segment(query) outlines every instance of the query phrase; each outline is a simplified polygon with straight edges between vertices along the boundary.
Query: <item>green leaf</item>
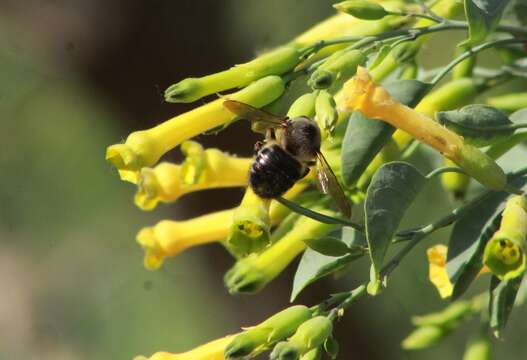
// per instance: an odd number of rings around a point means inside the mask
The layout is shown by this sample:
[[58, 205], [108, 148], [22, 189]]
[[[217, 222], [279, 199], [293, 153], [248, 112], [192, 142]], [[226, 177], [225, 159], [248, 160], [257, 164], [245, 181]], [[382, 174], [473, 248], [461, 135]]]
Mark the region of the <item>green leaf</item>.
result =
[[522, 279], [522, 277], [518, 277], [513, 279], [501, 281], [496, 277], [492, 276], [489, 292], [490, 290], [489, 316], [490, 320], [490, 326], [497, 338], [501, 337], [502, 332], [506, 325], [514, 304]]
[[507, 127], [513, 124], [506, 114], [501, 111], [489, 106], [476, 104], [464, 107], [458, 110], [439, 112], [436, 115], [438, 122], [462, 136], [463, 136], [466, 142], [477, 147], [481, 147], [491, 145], [509, 137], [515, 130]]
[[[481, 198], [467, 214], [457, 221], [453, 228], [449, 242], [446, 267], [449, 278], [453, 286], [453, 299], [460, 297], [467, 289], [482, 268], [484, 247], [495, 231], [499, 223], [505, 200], [508, 198], [509, 194], [505, 192], [492, 192]], [[515, 187], [524, 187], [527, 182], [527, 177], [512, 180], [511, 185]]]
[[[303, 289], [317, 280], [343, 268], [351, 262], [357, 259], [363, 255], [365, 251], [350, 253], [340, 257], [336, 257], [323, 255], [313, 250], [308, 248], [304, 253], [301, 259], [296, 272], [293, 283], [293, 287], [291, 295], [291, 301], [294, 301]], [[356, 240], [353, 234], [361, 234], [350, 228], [343, 228], [342, 233], [347, 235], [341, 237], [343, 242], [352, 249], [358, 249], [357, 246], [361, 240]], [[338, 233], [333, 233], [334, 236], [338, 236]]]
[[[369, 119], [365, 117], [359, 112], [354, 112], [349, 119], [343, 140], [341, 156], [342, 164], [342, 176], [345, 185], [349, 187], [355, 184], [371, 161], [389, 139], [395, 130], [395, 128], [385, 122]], [[407, 106], [414, 107], [428, 92], [431, 88], [430, 84], [425, 83], [415, 80], [397, 80], [387, 83], [385, 86], [386, 90], [396, 99]]]
[[406, 210], [420, 191], [425, 182], [425, 178], [416, 168], [409, 164], [404, 162], [391, 162], [380, 167], [373, 177], [370, 186], [368, 187], [365, 205], [366, 231], [366, 236], [369, 247], [371, 260], [377, 276], [383, 264], [384, 258], [389, 245]]
[[328, 236], [323, 237], [303, 240], [309, 248], [323, 255], [335, 257], [342, 256], [346, 255], [350, 250], [346, 244], [339, 239], [334, 237]]
[[469, 38], [459, 46], [474, 45], [479, 43], [486, 39], [487, 35], [491, 33], [498, 24], [505, 8], [509, 2], [509, 0], [465, 0], [465, 14], [469, 24]]
[[331, 359], [337, 359], [339, 348], [338, 341], [337, 343], [336, 339], [331, 336], [326, 339], [326, 340], [324, 344], [324, 349], [328, 355]]
[[510, 116], [510, 120], [515, 124], [523, 123], [527, 123], [527, 108], [523, 108], [523, 109], [518, 110], [511, 114]]

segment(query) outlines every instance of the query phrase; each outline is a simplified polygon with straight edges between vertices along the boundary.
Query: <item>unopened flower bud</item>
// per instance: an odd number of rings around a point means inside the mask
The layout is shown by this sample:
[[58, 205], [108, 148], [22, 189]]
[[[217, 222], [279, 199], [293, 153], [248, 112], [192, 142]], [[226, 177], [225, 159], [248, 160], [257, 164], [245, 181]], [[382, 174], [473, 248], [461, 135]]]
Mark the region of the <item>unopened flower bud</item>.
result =
[[290, 107], [287, 114], [288, 118], [293, 118], [305, 116], [306, 117], [313, 117], [315, 114], [315, 106], [318, 92], [311, 92], [302, 95], [295, 100]]
[[167, 102], [182, 103], [189, 103], [211, 94], [234, 88], [246, 86], [252, 82], [269, 75], [280, 75], [292, 69], [299, 62], [300, 56], [300, 52], [298, 48], [294, 46], [284, 46], [266, 53], [247, 63], [237, 65], [227, 70], [199, 78], [187, 78], [167, 88], [165, 92], [165, 99]]
[[340, 87], [346, 80], [355, 74], [358, 66], [364, 64], [367, 58], [363, 52], [359, 50], [341, 50], [336, 52], [332, 55], [312, 73], [307, 83], [314, 89], [329, 89], [333, 90]]
[[429, 325], [416, 328], [408, 337], [404, 339], [401, 345], [403, 349], [408, 350], [417, 350], [427, 348], [437, 344], [447, 336], [451, 332], [443, 327]]
[[[446, 172], [441, 175], [441, 181], [443, 188], [453, 195], [454, 199], [459, 200], [464, 199], [467, 189], [470, 183], [470, 177], [464, 174], [457, 172]], [[455, 166], [455, 163], [448, 159], [445, 159], [445, 166]]]
[[382, 6], [374, 2], [365, 0], [350, 0], [348, 1], [344, 1], [333, 5], [333, 7], [339, 11], [344, 12], [353, 16], [360, 19], [369, 20], [374, 20], [381, 19], [390, 14]]
[[336, 105], [332, 95], [328, 92], [324, 90], [319, 92], [317, 97], [315, 106], [316, 114], [315, 119], [321, 130], [323, 134], [322, 135], [323, 138], [334, 131], [338, 118], [338, 114], [336, 109]]
[[279, 340], [284, 339], [294, 334], [299, 325], [308, 320], [311, 316], [311, 311], [306, 306], [300, 305], [296, 305], [285, 309], [269, 318], [263, 322], [253, 327], [248, 328], [247, 330], [235, 337], [231, 343], [229, 343], [225, 349], [225, 357], [228, 359], [234, 359], [256, 354], [260, 349], [264, 349], [269, 345]]

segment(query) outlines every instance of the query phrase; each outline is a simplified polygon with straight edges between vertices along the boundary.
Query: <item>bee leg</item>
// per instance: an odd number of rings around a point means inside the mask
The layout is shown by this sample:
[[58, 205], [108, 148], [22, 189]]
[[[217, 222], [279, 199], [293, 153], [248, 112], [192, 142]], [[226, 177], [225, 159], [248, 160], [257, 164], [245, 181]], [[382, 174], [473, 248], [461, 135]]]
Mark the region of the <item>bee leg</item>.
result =
[[306, 166], [304, 169], [304, 171], [300, 178], [301, 179], [305, 177], [310, 172], [310, 168]]
[[264, 142], [260, 141], [257, 141], [254, 145], [254, 153], [257, 154], [261, 149], [264, 145]]
[[276, 140], [274, 129], [270, 128], [269, 127], [266, 131], [266, 135], [265, 136], [266, 140]]

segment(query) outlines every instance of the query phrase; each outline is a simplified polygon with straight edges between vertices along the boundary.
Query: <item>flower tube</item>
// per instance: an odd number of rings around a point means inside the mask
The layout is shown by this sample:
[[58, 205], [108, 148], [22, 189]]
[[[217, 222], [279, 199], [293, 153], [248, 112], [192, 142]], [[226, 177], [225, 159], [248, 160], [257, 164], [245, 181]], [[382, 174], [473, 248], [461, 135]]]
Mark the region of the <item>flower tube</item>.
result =
[[526, 268], [527, 232], [527, 199], [522, 196], [514, 196], [509, 199], [503, 212], [500, 227], [486, 245], [484, 252], [484, 262], [490, 269], [492, 273], [502, 280], [512, 279], [522, 275]]
[[350, 112], [354, 110], [361, 111], [367, 118], [382, 120], [410, 134], [416, 139], [429, 145], [454, 162], [483, 185], [493, 190], [503, 190], [507, 184], [504, 172], [492, 159], [475, 147], [464, 143], [463, 138], [424, 115], [400, 103], [391, 97], [389, 93], [382, 87], [374, 83], [365, 69], [359, 66], [357, 74], [345, 84], [344, 93], [345, 99], [344, 110]]
[[227, 99], [243, 102], [258, 108], [267, 105], [281, 96], [285, 89], [283, 80], [277, 76], [267, 76], [251, 84], [245, 88], [235, 93], [214, 101], [166, 121], [155, 127], [145, 130], [133, 132], [128, 137], [124, 144], [117, 144], [109, 146], [106, 153], [106, 159], [114, 165], [119, 172], [121, 179], [135, 183], [138, 179], [138, 175], [141, 168], [154, 165], [165, 153], [174, 148], [182, 142], [213, 128], [226, 125], [236, 117], [223, 106], [223, 102]]
[[229, 335], [222, 338], [211, 341], [186, 352], [177, 354], [165, 352], [158, 352], [149, 357], [141, 356], [136, 356], [133, 360], [225, 360], [224, 353], [225, 348], [232, 340], [237, 335]]
[[253, 160], [252, 158], [239, 158], [213, 148], [205, 150], [199, 143], [188, 141], [181, 144], [181, 149], [186, 157], [181, 165], [163, 162], [153, 168], [142, 168], [139, 174], [138, 187], [135, 197], [135, 205], [144, 210], [153, 210], [159, 202], [171, 202], [188, 193], [206, 189], [232, 187], [246, 186], [249, 168]]
[[[300, 217], [289, 232], [277, 242], [259, 254], [252, 254], [238, 261], [225, 275], [225, 282], [227, 287], [231, 293], [253, 293], [260, 290], [282, 272], [293, 259], [307, 247], [303, 240], [324, 235], [334, 229], [335, 225], [324, 224], [312, 219], [304, 217]], [[333, 212], [321, 211], [329, 216]]]
[[145, 252], [144, 265], [148, 270], [157, 270], [163, 263], [165, 258], [174, 256], [191, 247], [225, 239], [228, 231], [228, 225], [232, 220], [233, 211], [229, 209], [197, 217], [189, 220], [179, 221], [164, 220], [151, 227], [146, 227], [139, 231], [137, 235], [137, 241], [143, 248]]

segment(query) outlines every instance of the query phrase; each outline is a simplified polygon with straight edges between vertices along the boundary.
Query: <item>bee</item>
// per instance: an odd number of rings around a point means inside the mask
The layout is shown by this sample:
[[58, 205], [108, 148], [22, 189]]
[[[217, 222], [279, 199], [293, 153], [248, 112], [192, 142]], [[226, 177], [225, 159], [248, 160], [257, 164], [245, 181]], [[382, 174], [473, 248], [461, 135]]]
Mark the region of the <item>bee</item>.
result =
[[344, 216], [351, 217], [351, 206], [335, 175], [320, 149], [321, 145], [321, 135], [319, 127], [315, 121], [307, 117], [299, 117], [292, 119], [285, 117], [280, 117], [238, 101], [228, 100], [223, 103], [224, 107], [241, 118], [251, 121], [253, 131], [265, 134], [265, 142], [258, 142], [255, 146], [256, 156], [249, 173], [249, 184], [255, 194], [265, 199], [271, 199], [280, 197], [298, 181], [306, 176], [310, 172], [310, 167], [316, 165], [318, 184], [321, 191], [331, 196]]

